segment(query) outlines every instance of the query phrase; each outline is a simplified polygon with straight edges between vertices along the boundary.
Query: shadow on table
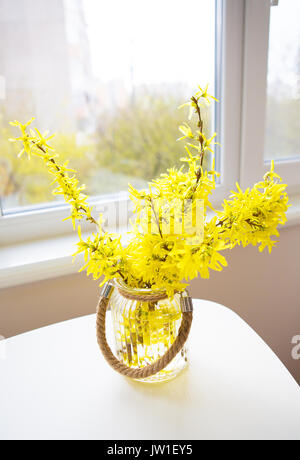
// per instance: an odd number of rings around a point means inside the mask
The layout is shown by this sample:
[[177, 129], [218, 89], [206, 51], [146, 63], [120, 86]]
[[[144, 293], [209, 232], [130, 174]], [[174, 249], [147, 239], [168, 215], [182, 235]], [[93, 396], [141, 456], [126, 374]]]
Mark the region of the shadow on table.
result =
[[188, 398], [188, 396], [192, 391], [192, 387], [194, 387], [195, 383], [193, 380], [189, 364], [178, 376], [171, 380], [164, 382], [157, 383], [145, 382], [141, 382], [130, 379], [126, 379], [129, 385], [136, 391], [141, 395], [150, 397], [167, 399], [175, 402], [182, 402]]

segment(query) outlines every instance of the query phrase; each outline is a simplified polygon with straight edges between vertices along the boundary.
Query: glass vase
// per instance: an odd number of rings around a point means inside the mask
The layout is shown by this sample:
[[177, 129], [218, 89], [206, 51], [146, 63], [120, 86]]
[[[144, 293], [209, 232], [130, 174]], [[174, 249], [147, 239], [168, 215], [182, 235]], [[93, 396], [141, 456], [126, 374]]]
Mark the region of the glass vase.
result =
[[[143, 367], [153, 363], [165, 354], [177, 337], [181, 322], [182, 315], [180, 303], [180, 297], [177, 293], [172, 300], [168, 298], [154, 302], [150, 300], [148, 301], [129, 300], [120, 293], [118, 289], [118, 285], [126, 295], [135, 296], [142, 295], [146, 297], [158, 292], [147, 289], [138, 289], [130, 288], [121, 282], [116, 282], [116, 286], [110, 299], [110, 306], [115, 339], [116, 355], [120, 361], [129, 366], [134, 368]], [[160, 382], [172, 379], [178, 375], [187, 364], [187, 350], [186, 346], [178, 353], [168, 366], [156, 374], [147, 378], [137, 380], [144, 382]]]

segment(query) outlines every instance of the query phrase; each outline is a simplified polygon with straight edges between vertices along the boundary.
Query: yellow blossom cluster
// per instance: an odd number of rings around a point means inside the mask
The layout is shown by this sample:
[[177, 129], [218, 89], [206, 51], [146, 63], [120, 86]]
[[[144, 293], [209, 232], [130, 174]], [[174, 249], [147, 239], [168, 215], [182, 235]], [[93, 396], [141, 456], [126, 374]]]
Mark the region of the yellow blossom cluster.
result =
[[123, 277], [123, 274], [126, 270], [126, 255], [121, 243], [121, 236], [114, 234], [109, 234], [100, 229], [97, 234], [93, 233], [92, 237], [88, 237], [85, 241], [82, 239], [81, 228], [79, 225], [78, 228], [79, 241], [77, 244], [78, 251], [74, 254], [74, 258], [77, 254], [84, 253], [85, 265], [79, 270], [81, 271], [86, 270], [88, 275], [92, 274], [94, 279], [99, 279], [104, 276], [103, 283], [114, 278]]
[[281, 178], [274, 171], [274, 162], [272, 162], [271, 170], [265, 176], [263, 181], [255, 184], [253, 188], [242, 191], [237, 183], [237, 191], [233, 192], [229, 200], [224, 200], [223, 205], [223, 211], [219, 213], [220, 222], [223, 229], [222, 238], [229, 242], [229, 247], [232, 248], [236, 245], [243, 245], [244, 247], [251, 243], [254, 246], [258, 245], [261, 252], [267, 247], [271, 251], [277, 241], [272, 239], [273, 236], [279, 237], [279, 233], [277, 228], [279, 224], [284, 225], [287, 219], [286, 214], [288, 207], [288, 196], [285, 190], [287, 186], [281, 183]]
[[[209, 138], [204, 133], [201, 112], [202, 103], [209, 104], [213, 96], [209, 95], [206, 89], [200, 88], [187, 104], [193, 114], [197, 116], [197, 129], [193, 131], [187, 122], [179, 127], [180, 131], [187, 140], [186, 150], [187, 156], [181, 159], [183, 165], [180, 169], [172, 168], [150, 183], [147, 190], [137, 190], [129, 184], [129, 194], [134, 206], [135, 217], [127, 245], [122, 245], [120, 235], [104, 232], [100, 221], [96, 221], [92, 216], [92, 209], [88, 203], [88, 197], [83, 192], [85, 187], [79, 183], [74, 171], [69, 169], [67, 164], [60, 165], [58, 161], [59, 156], [49, 143], [52, 137], [28, 128], [33, 120], [25, 124], [17, 122], [11, 123], [21, 130], [21, 136], [10, 140], [14, 142], [21, 141], [22, 145], [21, 156], [25, 151], [29, 156], [34, 155], [40, 157], [45, 163], [57, 186], [53, 193], [63, 195], [67, 203], [71, 204], [71, 218], [75, 227], [77, 221], [84, 219], [98, 226], [98, 232], [83, 241], [80, 225], [78, 225], [79, 241], [76, 254], [83, 253], [85, 258], [84, 269], [96, 279], [108, 280], [121, 277], [130, 287], [145, 288], [166, 291], [169, 296], [173, 296], [175, 292], [183, 291], [190, 281], [198, 276], [208, 279], [210, 270], [221, 271], [227, 264], [225, 257], [220, 253], [237, 245], [258, 245], [261, 252], [266, 246], [271, 251], [275, 243], [272, 237], [279, 235], [277, 226], [285, 223], [288, 200], [286, 185], [281, 183], [281, 179], [274, 171], [274, 164], [261, 182], [243, 192], [237, 183], [237, 191], [233, 191], [228, 200], [224, 200], [221, 211], [214, 211], [210, 199], [215, 187], [217, 174], [212, 160], [211, 170], [204, 170], [203, 161], [207, 152], [213, 153], [212, 148], [216, 134]], [[191, 237], [190, 229], [194, 227], [194, 218], [200, 202], [202, 211], [201, 230], [201, 241], [197, 238]], [[213, 218], [208, 212], [209, 208], [215, 213]]]
[[[11, 125], [19, 128], [22, 135], [16, 138], [11, 138], [9, 142], [21, 142], [23, 147], [19, 154], [19, 158], [26, 152], [29, 160], [33, 155], [41, 158], [45, 163], [49, 173], [53, 175], [54, 179], [53, 183], [57, 183], [57, 187], [53, 190], [53, 195], [63, 195], [66, 202], [71, 205], [71, 216], [66, 219], [72, 219], [74, 229], [76, 221], [85, 218], [92, 222], [94, 221], [91, 214], [92, 208], [88, 205], [87, 200], [88, 196], [83, 193], [85, 189], [85, 185], [80, 185], [79, 181], [76, 176], [76, 171], [68, 168], [68, 161], [61, 165], [56, 161], [58, 155], [48, 142], [56, 135], [52, 135], [47, 137], [48, 133], [42, 135], [38, 129], [27, 131], [27, 128], [33, 123], [34, 117], [25, 124], [15, 121], [10, 123]], [[71, 176], [69, 173], [73, 173]]]

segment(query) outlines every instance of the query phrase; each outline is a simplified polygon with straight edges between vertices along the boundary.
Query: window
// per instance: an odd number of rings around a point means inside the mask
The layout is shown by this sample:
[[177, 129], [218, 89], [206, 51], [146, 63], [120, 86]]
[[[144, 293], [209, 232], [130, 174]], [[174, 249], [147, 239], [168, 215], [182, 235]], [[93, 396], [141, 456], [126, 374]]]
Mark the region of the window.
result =
[[[35, 2], [28, 0], [1, 0], [0, 29], [0, 42], [8, 44], [0, 52], [0, 68], [6, 83], [6, 97], [0, 104], [0, 118], [1, 139], [0, 144], [1, 204], [3, 215], [40, 209], [59, 204], [51, 193], [50, 179], [42, 163], [16, 160], [17, 146], [6, 142], [11, 135], [8, 121], [12, 119], [26, 120], [36, 115], [36, 124], [41, 130], [50, 129], [57, 133], [54, 143], [62, 158], [70, 158], [72, 167], [78, 170], [81, 181], [86, 184], [88, 193], [93, 197], [108, 195], [127, 190], [128, 181], [139, 188], [174, 164], [178, 164], [184, 152], [183, 143], [175, 142], [179, 135], [178, 126], [186, 117], [186, 113], [176, 108], [192, 94], [198, 82], [208, 82], [213, 92], [215, 81], [215, 3], [210, 0], [186, 0], [184, 8], [180, 0], [128, 0], [97, 1], [93, 0], [39, 0]], [[212, 110], [206, 113], [207, 127], [211, 132], [214, 128], [214, 114]], [[197, 18], [192, 27], [193, 18]]]
[[266, 160], [275, 159], [292, 159], [300, 156], [300, 35], [299, 21], [300, 15], [300, 2], [297, 0], [281, 0], [277, 7], [271, 8], [269, 42], [267, 86], [267, 104], [266, 127], [266, 134], [264, 155]]

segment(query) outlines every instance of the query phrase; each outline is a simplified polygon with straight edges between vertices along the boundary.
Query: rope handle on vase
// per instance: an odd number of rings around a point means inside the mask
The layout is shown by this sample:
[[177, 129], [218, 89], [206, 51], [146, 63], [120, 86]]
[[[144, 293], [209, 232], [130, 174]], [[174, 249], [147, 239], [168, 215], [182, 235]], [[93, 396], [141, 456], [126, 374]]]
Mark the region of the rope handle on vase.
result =
[[[163, 356], [153, 363], [141, 368], [135, 368], [127, 366], [117, 359], [111, 350], [107, 342], [106, 335], [106, 313], [108, 309], [110, 297], [115, 287], [108, 281], [104, 286], [100, 296], [99, 302], [97, 307], [96, 322], [97, 338], [98, 344], [103, 355], [106, 360], [114, 370], [127, 377], [135, 379], [143, 379], [154, 375], [166, 367], [181, 350], [186, 342], [190, 331], [193, 318], [193, 307], [192, 300], [186, 291], [181, 296], [181, 301], [182, 319], [179, 331], [177, 337], [171, 346]], [[144, 301], [159, 301], [167, 298], [167, 294], [156, 294], [144, 296], [140, 295], [130, 295], [118, 287], [118, 289], [122, 296], [131, 300]]]

